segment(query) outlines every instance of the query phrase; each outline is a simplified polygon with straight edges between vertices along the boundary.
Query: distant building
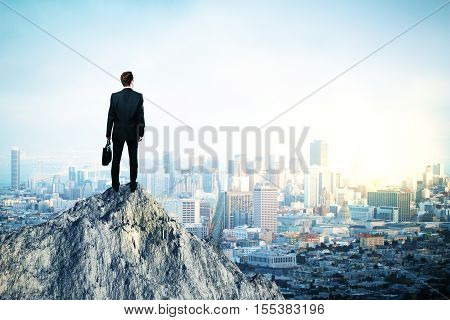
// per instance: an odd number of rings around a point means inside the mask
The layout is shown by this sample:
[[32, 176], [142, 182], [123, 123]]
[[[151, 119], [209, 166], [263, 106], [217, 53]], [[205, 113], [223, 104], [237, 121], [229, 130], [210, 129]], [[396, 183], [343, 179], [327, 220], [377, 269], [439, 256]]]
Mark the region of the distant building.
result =
[[20, 185], [20, 152], [19, 148], [15, 147], [14, 146], [11, 150], [11, 189], [16, 190], [18, 190]]
[[243, 225], [253, 225], [253, 194], [250, 192], [229, 191], [225, 193], [225, 207], [224, 224], [224, 228], [228, 229], [232, 229], [236, 226]]
[[368, 205], [378, 207], [398, 207], [398, 213], [399, 217], [398, 219], [400, 222], [411, 221], [411, 208], [410, 208], [412, 196], [411, 192], [395, 191], [384, 191], [380, 190], [376, 192], [368, 192]]
[[321, 240], [319, 236], [317, 234], [311, 233], [307, 233], [305, 234], [301, 234], [299, 237], [299, 247], [304, 248], [315, 247], [319, 245], [320, 245]]
[[374, 218], [374, 207], [370, 206], [360, 205], [348, 205], [349, 209], [351, 218], [353, 220], [361, 221], [365, 221], [370, 220]]
[[202, 174], [202, 179], [203, 191], [206, 193], [213, 193], [217, 191], [217, 174], [214, 172], [206, 172]]
[[305, 217], [304, 215], [298, 214], [286, 214], [277, 216], [277, 232], [280, 233], [290, 232], [305, 233], [309, 232], [313, 224], [313, 220], [309, 217]]
[[200, 207], [199, 200], [197, 199], [181, 199], [181, 209], [182, 217], [181, 222], [184, 224], [198, 224], [201, 222], [200, 215]]
[[384, 236], [380, 235], [359, 234], [360, 242], [360, 246], [361, 248], [370, 249], [378, 247], [376, 246], [380, 246], [384, 245]]
[[309, 168], [309, 173], [304, 173], [304, 199], [305, 207], [314, 207], [318, 206], [320, 201], [319, 182], [319, 174], [320, 174], [318, 166], [313, 166]]
[[328, 145], [325, 141], [321, 140], [314, 140], [310, 145], [310, 165], [317, 165], [323, 167], [329, 166], [328, 165]]
[[387, 221], [391, 221], [397, 223], [399, 222], [399, 207], [394, 207], [382, 206], [375, 209], [376, 213], [375, 214], [375, 218], [377, 219], [381, 219]]
[[269, 230], [276, 233], [277, 227], [277, 211], [278, 207], [277, 194], [277, 188], [274, 186], [269, 184], [265, 184], [257, 183], [253, 191], [253, 218], [254, 222], [253, 225], [260, 228], [264, 230]]
[[210, 225], [212, 212], [211, 204], [208, 200], [204, 200], [204, 199], [200, 201], [200, 214], [201, 222], [208, 226]]
[[167, 189], [165, 190], [165, 194], [170, 195], [173, 193], [175, 184], [175, 165], [173, 159], [173, 154], [170, 152], [165, 151], [163, 154], [163, 164], [164, 172], [167, 176]]
[[337, 220], [339, 223], [348, 224], [352, 223], [352, 221], [349, 208], [347, 202], [344, 202], [342, 206], [338, 212], [337, 216]]
[[292, 268], [296, 266], [296, 255], [293, 253], [281, 253], [273, 251], [267, 250], [259, 250], [249, 254], [248, 260], [248, 264], [252, 265], [273, 268]]
[[259, 239], [259, 235], [261, 231], [261, 229], [259, 228], [249, 227], [245, 225], [243, 226], [238, 226], [232, 229], [224, 229], [223, 232], [224, 238], [235, 238], [236, 240], [243, 239]]
[[84, 185], [84, 183], [87, 178], [87, 176], [86, 171], [82, 170], [78, 170], [80, 171], [77, 171], [77, 186], [83, 187]]
[[433, 165], [433, 175], [436, 176], [440, 177], [442, 175], [441, 168], [441, 164], [439, 163], [437, 163]]
[[198, 224], [184, 224], [185, 229], [191, 233], [195, 235], [199, 238], [204, 239], [208, 238], [209, 234], [209, 230], [208, 226], [204, 225], [200, 223], [196, 223]]
[[71, 181], [76, 182], [77, 178], [76, 170], [75, 167], [70, 167], [68, 168], [69, 172], [69, 181]]

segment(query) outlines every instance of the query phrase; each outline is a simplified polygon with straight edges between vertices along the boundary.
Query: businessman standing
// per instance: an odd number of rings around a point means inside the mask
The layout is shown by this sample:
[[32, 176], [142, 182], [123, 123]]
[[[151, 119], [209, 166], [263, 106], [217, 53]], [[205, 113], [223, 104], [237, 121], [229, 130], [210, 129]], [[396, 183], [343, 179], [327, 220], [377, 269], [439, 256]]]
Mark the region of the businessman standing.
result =
[[120, 163], [123, 149], [126, 141], [128, 149], [130, 168], [130, 186], [131, 192], [135, 191], [137, 186], [138, 158], [137, 159], [138, 147], [138, 142], [143, 138], [145, 123], [143, 105], [143, 97], [141, 93], [136, 92], [132, 89], [134, 81], [132, 72], [127, 71], [121, 74], [121, 81], [124, 87], [122, 90], [111, 95], [110, 106], [108, 114], [106, 136], [109, 143], [111, 140], [111, 133], [112, 131], [113, 152], [112, 165], [111, 170], [112, 186], [115, 191], [119, 191], [119, 184]]

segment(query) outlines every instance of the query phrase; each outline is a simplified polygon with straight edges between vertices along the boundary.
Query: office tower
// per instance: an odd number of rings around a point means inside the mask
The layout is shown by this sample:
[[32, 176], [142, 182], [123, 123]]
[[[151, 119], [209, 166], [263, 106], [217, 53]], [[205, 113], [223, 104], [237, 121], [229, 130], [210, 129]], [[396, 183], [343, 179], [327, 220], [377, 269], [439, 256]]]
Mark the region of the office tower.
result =
[[320, 174], [319, 169], [316, 165], [310, 168], [309, 173], [304, 173], [304, 199], [305, 207], [315, 207], [319, 205], [320, 199], [320, 194], [319, 189], [320, 185], [319, 180], [319, 176]]
[[147, 181], [147, 186], [150, 192], [153, 196], [158, 198], [166, 196], [170, 194], [171, 187], [169, 182], [170, 180], [170, 174], [165, 173], [165, 168], [159, 166], [156, 171], [148, 175], [147, 178], [150, 181]]
[[212, 211], [211, 203], [207, 200], [204, 200], [204, 199], [200, 201], [200, 218], [202, 223], [208, 226], [209, 226], [211, 221]]
[[376, 192], [368, 192], [368, 206], [380, 207], [384, 206], [391, 207], [398, 207], [398, 218], [399, 222], [411, 221], [411, 212], [410, 205], [412, 196], [411, 192], [395, 191], [386, 191], [380, 190]]
[[328, 145], [325, 141], [321, 140], [314, 140], [310, 145], [310, 165], [316, 165], [325, 167], [328, 166]]
[[385, 206], [383, 207], [379, 207], [375, 208], [376, 216], [377, 219], [379, 219], [387, 221], [391, 221], [397, 223], [399, 222], [399, 216], [398, 211], [399, 211], [398, 207], [389, 207]]
[[241, 176], [240, 163], [238, 159], [233, 159], [235, 160], [228, 160], [227, 165], [227, 175], [228, 173], [227, 190], [230, 191], [235, 191], [239, 190], [239, 179]]
[[175, 184], [176, 180], [175, 175], [175, 165], [173, 159], [173, 154], [170, 152], [165, 151], [163, 154], [163, 161], [164, 171], [168, 176], [168, 184], [169, 190], [167, 191], [167, 195], [171, 195], [174, 192], [175, 188]]
[[20, 152], [19, 148], [15, 147], [14, 146], [11, 150], [11, 187], [14, 191], [19, 189], [20, 181]]
[[194, 199], [190, 198], [192, 199], [181, 199], [181, 209], [182, 217], [181, 222], [184, 224], [200, 223], [201, 222], [200, 215], [200, 204], [198, 199]]
[[64, 194], [65, 190], [65, 185], [61, 182], [61, 178], [59, 175], [55, 175], [54, 177], [53, 175], [52, 192], [53, 193], [57, 193], [61, 195]]
[[240, 162], [238, 159], [233, 159], [235, 160], [228, 160], [228, 174], [231, 176], [237, 177], [241, 175], [241, 171]]
[[265, 184], [257, 183], [253, 191], [253, 225], [260, 228], [264, 230], [268, 230], [276, 232], [277, 226], [277, 211], [278, 207], [277, 194], [277, 188], [270, 184]]
[[175, 192], [178, 194], [189, 194], [192, 196], [197, 195], [198, 191], [202, 189], [202, 179], [201, 175], [192, 172], [192, 170], [182, 170], [181, 173], [181, 177], [178, 181], [175, 188]]
[[425, 172], [423, 174], [423, 180], [425, 187], [429, 187], [433, 185], [433, 173], [432, 168], [429, 164], [426, 168]]
[[442, 174], [441, 169], [441, 164], [439, 163], [435, 163], [437, 164], [433, 164], [433, 175], [436, 176], [441, 177]]
[[251, 192], [228, 191], [229, 192], [225, 192], [225, 203], [224, 226], [225, 229], [231, 229], [236, 226], [245, 225], [253, 225], [253, 197]]
[[87, 178], [86, 171], [82, 170], [78, 170], [80, 171], [77, 171], [77, 178], [76, 180], [77, 186], [81, 187], [84, 186], [84, 183]]
[[76, 171], [75, 167], [69, 167], [69, 181], [73, 181], [76, 182], [77, 174], [76, 176]]
[[280, 176], [281, 171], [280, 162], [275, 160], [274, 156], [270, 156], [269, 162], [268, 162], [265, 176], [267, 180], [276, 186], [281, 188], [281, 174]]
[[207, 171], [203, 172], [202, 177], [202, 181], [203, 191], [206, 193], [215, 193], [217, 190], [218, 181], [217, 180], [217, 174], [215, 171], [215, 169], [211, 169], [211, 171]]
[[89, 196], [93, 195], [94, 187], [93, 189], [93, 184], [91, 180], [85, 180], [84, 183], [84, 185], [82, 189], [82, 197], [84, 198], [91, 197]]

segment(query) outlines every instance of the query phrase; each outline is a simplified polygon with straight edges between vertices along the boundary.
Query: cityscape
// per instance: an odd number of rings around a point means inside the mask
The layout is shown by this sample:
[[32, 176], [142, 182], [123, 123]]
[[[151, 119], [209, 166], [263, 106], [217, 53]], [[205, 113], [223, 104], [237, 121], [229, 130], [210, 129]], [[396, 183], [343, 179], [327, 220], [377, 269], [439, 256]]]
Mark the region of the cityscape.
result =
[[[166, 151], [155, 172], [139, 174], [138, 181], [164, 208], [168, 215], [197, 237], [213, 243], [249, 277], [259, 273], [276, 282], [286, 299], [447, 299], [450, 289], [448, 264], [450, 255], [450, 176], [446, 174], [442, 163], [431, 163], [423, 168], [420, 179], [407, 178], [396, 185], [354, 185], [346, 175], [329, 167], [329, 144], [323, 140], [315, 140], [309, 143], [309, 173], [276, 170], [280, 165], [271, 158], [260, 173], [250, 172], [243, 166], [244, 155], [237, 155], [226, 162], [226, 169], [208, 169], [198, 166], [182, 169], [177, 168], [173, 153]], [[101, 170], [69, 166], [64, 174], [55, 174], [45, 178], [28, 177], [21, 174], [21, 150], [17, 146], [10, 149], [10, 185], [0, 188], [0, 232], [11, 232], [32, 225], [41, 224], [75, 205], [77, 201], [105, 191], [111, 187], [110, 173], [107, 167]], [[122, 163], [121, 184], [128, 183], [128, 165]]]

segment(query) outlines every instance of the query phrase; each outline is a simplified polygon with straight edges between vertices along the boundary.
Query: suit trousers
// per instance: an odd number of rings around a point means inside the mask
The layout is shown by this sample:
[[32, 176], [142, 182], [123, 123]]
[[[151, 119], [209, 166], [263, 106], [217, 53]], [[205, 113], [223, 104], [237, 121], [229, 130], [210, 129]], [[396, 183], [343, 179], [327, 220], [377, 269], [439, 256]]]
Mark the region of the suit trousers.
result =
[[125, 141], [127, 144], [129, 157], [130, 173], [130, 180], [131, 184], [135, 184], [137, 179], [138, 167], [138, 140], [127, 141], [117, 140], [113, 140], [113, 154], [111, 171], [112, 185], [114, 187], [118, 187], [120, 183], [119, 182], [120, 164], [122, 153], [124, 147]]

